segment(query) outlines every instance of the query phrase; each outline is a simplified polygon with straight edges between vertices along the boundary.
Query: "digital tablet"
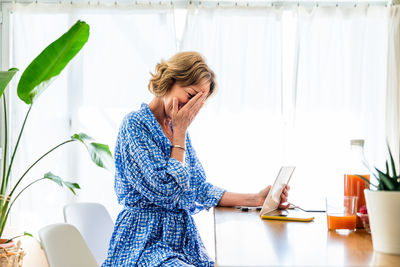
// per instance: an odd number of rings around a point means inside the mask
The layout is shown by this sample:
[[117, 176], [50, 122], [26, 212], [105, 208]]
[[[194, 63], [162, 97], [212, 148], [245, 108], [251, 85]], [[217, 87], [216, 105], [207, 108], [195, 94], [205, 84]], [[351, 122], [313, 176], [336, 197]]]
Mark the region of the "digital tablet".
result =
[[268, 194], [265, 200], [262, 208], [260, 212], [260, 216], [264, 215], [272, 211], [276, 210], [279, 206], [280, 202], [281, 194], [286, 185], [288, 184], [293, 173], [296, 167], [292, 166], [282, 166], [275, 180], [273, 185]]

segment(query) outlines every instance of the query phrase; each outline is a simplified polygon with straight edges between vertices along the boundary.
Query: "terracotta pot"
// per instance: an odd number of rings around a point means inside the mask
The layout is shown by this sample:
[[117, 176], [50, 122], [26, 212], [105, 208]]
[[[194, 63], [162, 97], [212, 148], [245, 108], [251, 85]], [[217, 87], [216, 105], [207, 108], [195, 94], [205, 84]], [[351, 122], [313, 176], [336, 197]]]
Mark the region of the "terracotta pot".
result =
[[400, 255], [400, 229], [399, 225], [400, 217], [400, 192], [390, 191], [373, 191], [366, 189], [364, 192], [366, 199], [373, 244], [374, 250], [385, 253]]
[[17, 244], [13, 241], [6, 243], [7, 239], [0, 239], [0, 267], [20, 267], [22, 266], [23, 258], [25, 255], [25, 253], [20, 246], [22, 242], [18, 241]]

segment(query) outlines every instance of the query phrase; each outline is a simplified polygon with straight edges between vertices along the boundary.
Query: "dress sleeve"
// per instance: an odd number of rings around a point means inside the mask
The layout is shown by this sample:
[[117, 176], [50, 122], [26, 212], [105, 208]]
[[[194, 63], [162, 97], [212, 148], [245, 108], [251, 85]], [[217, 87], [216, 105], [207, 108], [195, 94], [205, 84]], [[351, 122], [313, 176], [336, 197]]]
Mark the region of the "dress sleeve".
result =
[[196, 156], [196, 170], [200, 179], [199, 178], [199, 182], [197, 186], [196, 195], [196, 202], [202, 206], [203, 208], [208, 210], [212, 207], [213, 207], [217, 206], [219, 202], [226, 190], [219, 187], [215, 186], [210, 183], [206, 181], [206, 176], [203, 168], [200, 162]]
[[125, 155], [124, 175], [133, 185], [136, 190], [150, 202], [156, 205], [169, 209], [176, 209], [178, 203], [181, 196], [189, 187], [189, 174], [181, 162], [173, 158], [165, 160], [157, 150], [160, 149], [151, 145], [149, 137], [142, 134], [134, 134], [130, 133], [126, 135], [125, 146], [124, 144], [122, 153]]

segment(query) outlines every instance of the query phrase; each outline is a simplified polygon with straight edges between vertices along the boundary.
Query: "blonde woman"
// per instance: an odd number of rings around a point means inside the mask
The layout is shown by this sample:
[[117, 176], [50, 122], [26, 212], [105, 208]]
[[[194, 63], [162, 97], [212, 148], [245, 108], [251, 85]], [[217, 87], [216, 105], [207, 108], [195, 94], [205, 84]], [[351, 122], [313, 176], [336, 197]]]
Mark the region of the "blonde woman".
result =
[[[163, 61], [156, 66], [156, 70], [149, 83], [149, 90], [156, 97], [148, 104], [142, 104], [141, 109], [130, 113], [124, 119], [120, 128], [115, 151], [116, 174], [115, 179], [115, 188], [119, 202], [124, 208], [119, 214], [111, 240], [107, 259], [101, 266], [214, 266], [214, 262], [210, 259], [198, 233], [195, 223], [191, 215], [214, 206], [262, 206], [270, 187], [266, 188], [255, 194], [244, 194], [228, 192], [207, 182], [205, 173], [192, 145], [187, 129], [203, 106], [205, 100], [216, 91], [215, 73], [209, 68], [200, 54], [196, 52], [180, 52], [167, 61]], [[281, 208], [288, 207], [282, 204], [286, 201], [288, 188], [285, 188], [281, 198]]]

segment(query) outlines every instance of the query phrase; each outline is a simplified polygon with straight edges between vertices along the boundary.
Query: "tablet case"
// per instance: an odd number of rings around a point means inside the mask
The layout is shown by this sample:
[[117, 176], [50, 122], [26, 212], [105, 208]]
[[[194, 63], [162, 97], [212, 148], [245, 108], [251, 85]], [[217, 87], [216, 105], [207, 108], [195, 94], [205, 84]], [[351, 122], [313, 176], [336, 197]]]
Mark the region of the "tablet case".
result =
[[261, 216], [262, 219], [273, 220], [296, 221], [305, 222], [309, 222], [314, 220], [314, 217], [307, 213], [302, 211], [294, 210], [275, 210]]

